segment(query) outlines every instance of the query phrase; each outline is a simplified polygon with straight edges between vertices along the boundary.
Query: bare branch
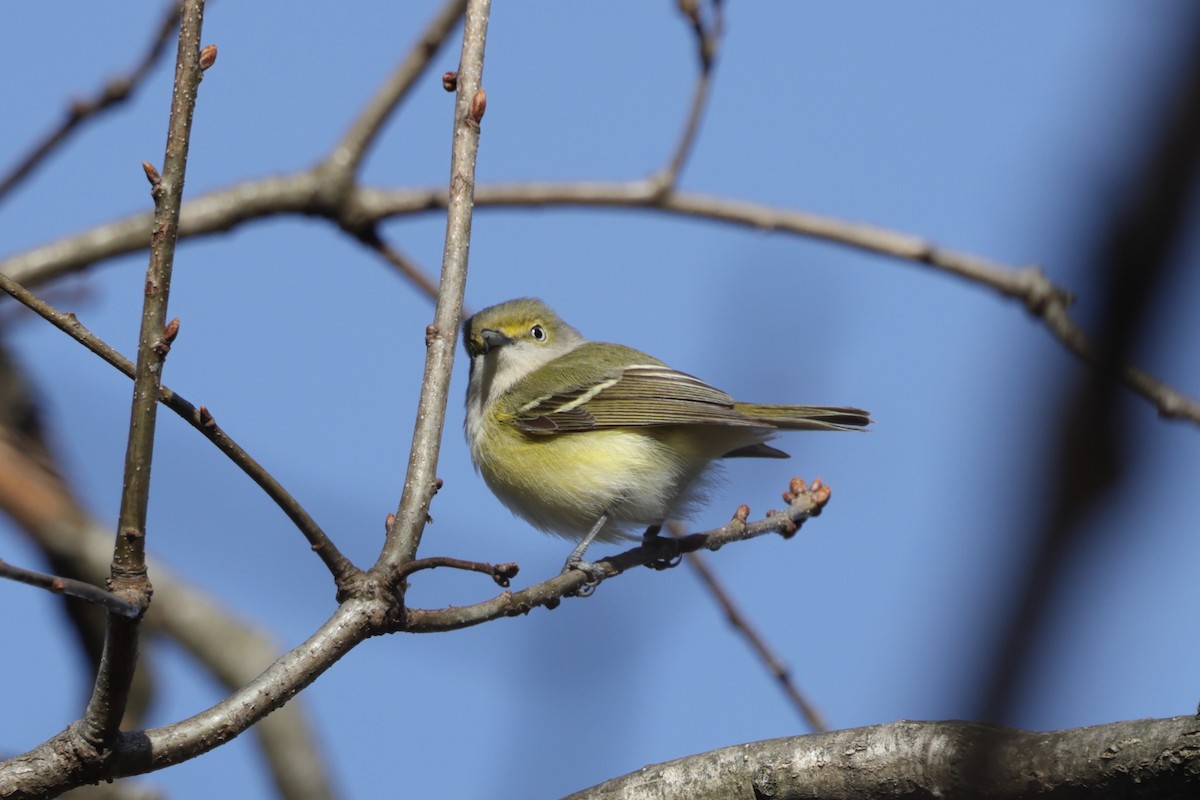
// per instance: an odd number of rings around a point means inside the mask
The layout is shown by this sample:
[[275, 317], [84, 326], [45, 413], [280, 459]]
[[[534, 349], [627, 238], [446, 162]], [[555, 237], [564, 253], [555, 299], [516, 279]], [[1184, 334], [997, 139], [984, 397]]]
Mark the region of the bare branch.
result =
[[436, 301], [438, 297], [438, 286], [434, 279], [412, 260], [393, 245], [384, 240], [373, 227], [357, 237], [363, 244], [381, 256], [390, 264], [406, 279], [432, 300]]
[[475, 184], [475, 171], [483, 109], [481, 85], [490, 0], [471, 0], [467, 9], [457, 83], [446, 232], [440, 288], [434, 322], [426, 330], [427, 357], [405, 484], [394, 523], [391, 527], [376, 567], [394, 568], [415, 558], [436, 484], [436, 470], [466, 280]]
[[[374, 635], [401, 630], [417, 633], [463, 628], [501, 617], [527, 613], [536, 606], [556, 607], [563, 597], [578, 593], [588, 579], [581, 571], [573, 570], [518, 593], [506, 592], [491, 600], [471, 606], [431, 610], [402, 608], [402, 598], [388, 590], [395, 576], [384, 571], [373, 571], [362, 578], [367, 589], [344, 600], [328, 621], [306, 641], [279, 657], [255, 678], [212, 707], [188, 719], [159, 728], [121, 734], [100, 759], [87, 757], [90, 747], [78, 723], [26, 753], [0, 764], [0, 797], [21, 790], [31, 796], [55, 793], [72, 786], [157, 770], [201, 755], [236, 737], [288, 701], [362, 641]], [[828, 487], [816, 480], [809, 486], [794, 480], [789, 490], [790, 506], [785, 512], [769, 512], [763, 520], [747, 524], [744, 505], [730, 523], [712, 531], [641, 546], [595, 563], [601, 580], [611, 578], [637, 565], [662, 566], [664, 559], [705, 548], [713, 551], [727, 544], [775, 532], [790, 538], [805, 520], [820, 513], [830, 496]]]
[[4, 198], [40, 164], [87, 121], [95, 119], [103, 112], [119, 105], [132, 97], [166, 49], [166, 45], [179, 22], [181, 3], [172, 1], [168, 7], [150, 44], [141, 59], [131, 72], [126, 75], [110, 79], [92, 99], [73, 101], [69, 107], [66, 115], [57, 127], [36, 144], [31, 149], [0, 182], [0, 201]]
[[79, 580], [51, 575], [18, 567], [0, 559], [0, 578], [7, 578], [46, 590], [56, 594], [61, 594], [99, 605], [116, 614], [129, 618], [136, 618], [142, 613], [142, 609], [99, 587]]
[[[160, 401], [216, 445], [227, 457], [262, 488], [298, 528], [331, 572], [338, 587], [342, 588], [359, 573], [358, 569], [346, 558], [296, 499], [260, 464], [218, 426], [206, 407], [197, 407], [164, 385], [160, 385], [158, 394]], [[85, 327], [73, 314], [60, 312], [6, 276], [0, 273], [0, 288], [96, 354], [128, 377], [134, 377], [135, 367], [131, 362]]]
[[[640, 207], [680, 216], [702, 218], [760, 230], [801, 235], [932, 267], [978, 284], [1021, 302], [1077, 357], [1095, 364], [1095, 350], [1089, 338], [1067, 312], [1072, 298], [1068, 291], [1053, 284], [1035, 267], [1016, 268], [964, 252], [941, 247], [923, 237], [793, 209], [676, 191], [662, 194], [651, 179], [631, 182], [513, 183], [476, 187], [476, 207], [545, 207], [545, 206]], [[199, 236], [222, 232], [254, 220], [281, 213], [314, 214], [311, 204], [318, 180], [312, 173], [252, 181], [186, 203], [181, 221], [181, 236]], [[31, 286], [100, 261], [142, 249], [149, 221], [145, 214], [94, 228], [0, 262], [0, 272]], [[366, 223], [445, 209], [447, 202], [445, 189], [357, 189], [343, 201], [353, 211], [321, 212], [332, 219], [349, 212]], [[1200, 426], [1200, 404], [1133, 365], [1119, 371], [1123, 383], [1156, 406], [1164, 418], [1188, 420]]]
[[[1044, 797], [1066, 799], [1132, 797], [1168, 800], [1194, 798], [1200, 785], [1200, 722], [1191, 716], [1125, 722], [1039, 734], [970, 722], [896, 722], [883, 725], [744, 744], [653, 765], [574, 794], [565, 800], [648, 800], [666, 797], [713, 798], [745, 797], [766, 798], [818, 797], [824, 800], [866, 800], [915, 797], [1010, 798]], [[990, 770], [983, 776], [971, 776], [965, 769], [975, 751], [986, 749], [996, 754]]]
[[[825, 732], [828, 728], [820, 712], [803, 694], [793, 680], [788, 665], [772, 651], [764, 636], [757, 630], [747, 615], [743, 613], [725, 586], [708, 563], [707, 559], [700, 553], [689, 553], [685, 558], [686, 562], [700, 578], [703, 584], [722, 609], [730, 626], [745, 639], [767, 670], [776, 680], [792, 705], [814, 732]], [[682, 527], [672, 525], [672, 535], [683, 536]]]
[[476, 562], [445, 556], [416, 559], [405, 564], [398, 572], [398, 579], [402, 580], [419, 571], [442, 567], [477, 572], [489, 575], [500, 586], [506, 588], [510, 585], [511, 578], [515, 577], [519, 571], [519, 567], [516, 563], [510, 562], [495, 564], [484, 562]]
[[[142, 621], [148, 629], [172, 638], [220, 683], [232, 691], [247, 684], [274, 662], [280, 653], [269, 637], [222, 606], [216, 599], [182, 579], [164, 565], [148, 558], [148, 569], [155, 575], [155, 600]], [[24, 510], [17, 509], [22, 526], [44, 552], [72, 574], [87, 580], [102, 580], [107, 573], [111, 559], [111, 532], [77, 506], [61, 483], [56, 492], [54, 486], [41, 485]], [[333, 795], [323, 758], [301, 704], [294, 702], [254, 726], [281, 797], [287, 800], [309, 800]], [[147, 664], [140, 662], [136, 676], [143, 676]]]
[[716, 55], [724, 28], [723, 11], [718, 3], [714, 4], [712, 21], [706, 25], [701, 14], [698, 1], [686, 0], [680, 3], [680, 8], [691, 24], [695, 34], [700, 74], [693, 89], [692, 100], [683, 130], [667, 165], [650, 179], [657, 193], [664, 194], [675, 188], [682, 170], [693, 149], [711, 93], [713, 71]]
[[240, 735], [268, 714], [284, 705], [358, 644], [378, 630], [377, 624], [384, 614], [385, 601], [353, 599], [340, 605], [332, 617], [302, 644], [275, 660], [263, 673], [209, 709], [185, 720], [156, 729], [121, 733], [99, 759], [90, 754], [91, 747], [77, 722], [27, 753], [0, 763], [0, 797], [19, 796], [31, 797], [54, 796], [73, 786], [153, 771], [202, 755]]
[[438, 609], [406, 609], [402, 630], [414, 633], [426, 633], [470, 627], [501, 617], [523, 615], [540, 606], [556, 608], [564, 597], [588, 594], [601, 582], [638, 566], [650, 566], [659, 569], [677, 565], [681, 555], [703, 549], [715, 551], [728, 544], [774, 533], [790, 538], [807, 519], [818, 515], [829, 500], [830, 488], [817, 479], [810, 486], [794, 478], [788, 493], [789, 508], [784, 511], [770, 511], [763, 519], [747, 524], [748, 508], [742, 505], [731, 522], [719, 528], [674, 539], [658, 539], [593, 563], [594, 572], [589, 575], [579, 570], [569, 570], [539, 584], [517, 592], [505, 592], [493, 598], [473, 605]]
[[[117, 595], [145, 610], [152, 593], [145, 566], [145, 527], [160, 379], [166, 352], [164, 346], [167, 305], [193, 111], [202, 71], [199, 62], [199, 41], [205, 0], [185, 0], [181, 16], [174, 88], [162, 178], [148, 170], [156, 209], [141, 325], [122, 494], [109, 588]], [[140, 620], [110, 615], [103, 653], [91, 696], [79, 727], [83, 738], [101, 753], [119, 730], [137, 660]]]

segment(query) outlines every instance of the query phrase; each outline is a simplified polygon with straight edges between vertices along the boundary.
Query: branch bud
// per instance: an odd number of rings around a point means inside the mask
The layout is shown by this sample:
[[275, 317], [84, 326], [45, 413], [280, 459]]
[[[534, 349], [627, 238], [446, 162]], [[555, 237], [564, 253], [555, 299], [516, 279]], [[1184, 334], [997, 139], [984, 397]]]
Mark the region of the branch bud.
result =
[[485, 90], [481, 87], [473, 97], [470, 104], [469, 115], [469, 120], [478, 128], [486, 110], [487, 98]]
[[206, 70], [213, 66], [216, 60], [218, 52], [218, 47], [214, 44], [210, 44], [202, 48], [199, 55], [199, 65], [202, 70]]

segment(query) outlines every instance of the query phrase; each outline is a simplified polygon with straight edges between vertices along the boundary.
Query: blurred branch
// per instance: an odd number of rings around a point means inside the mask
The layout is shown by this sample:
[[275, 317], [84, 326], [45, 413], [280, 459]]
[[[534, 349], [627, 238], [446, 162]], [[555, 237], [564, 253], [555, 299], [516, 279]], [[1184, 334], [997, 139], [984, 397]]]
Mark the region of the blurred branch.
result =
[[[713, 798], [820, 798], [824, 800], [882, 800], [886, 798], [941, 797], [1008, 799], [1039, 797], [1076, 800], [1114, 798], [1154, 798], [1158, 800], [1191, 800], [1200, 788], [1200, 724], [1194, 716], [1132, 721], [1047, 733], [1037, 733], [967, 722], [896, 722], [882, 725], [744, 744], [652, 765], [571, 795], [564, 800], [648, 800], [666, 797]], [[995, 748], [1001, 768], [988, 782], [975, 781], [965, 768], [970, 750], [982, 747]]]
[[[705, 587], [721, 607], [731, 627], [745, 639], [769, 673], [774, 676], [794, 708], [814, 732], [823, 732], [829, 729], [817, 708], [806, 698], [792, 679], [791, 671], [785, 662], [774, 653], [764, 637], [742, 611], [702, 554], [690, 552], [685, 558], [686, 562], [698, 576]], [[682, 526], [674, 523], [669, 526], [673, 536], [684, 536]]]
[[[99, 569], [81, 572], [71, 557], [44, 545], [38, 534], [55, 520], [76, 517], [73, 513], [77, 502], [48, 443], [36, 394], [0, 342], [0, 512], [7, 514], [18, 527], [27, 532], [43, 556], [51, 573], [95, 586], [102, 585], [107, 576], [111, 558], [111, 531], [106, 531]], [[63, 599], [58, 605], [74, 634], [83, 656], [89, 691], [101, 659], [107, 625], [105, 609], [96, 605]], [[143, 660], [135, 674], [123, 722], [127, 726], [140, 726], [155, 696], [154, 665]]]
[[0, 182], [0, 202], [60, 145], [86, 122], [96, 118], [103, 112], [117, 106], [132, 97], [166, 49], [167, 44], [179, 22], [181, 2], [172, 2], [168, 6], [149, 46], [133, 70], [126, 75], [111, 79], [105, 85], [92, 99], [75, 101], [70, 104], [66, 115], [55, 129], [33, 147]]
[[457, 84], [445, 238], [440, 286], [433, 323], [426, 328], [427, 354], [406, 476], [399, 505], [375, 569], [394, 570], [415, 558], [428, 515], [429, 506], [438, 484], [436, 472], [467, 273], [478, 148], [486, 101], [482, 80], [490, 0], [470, 0], [467, 6]]
[[[112, 549], [110, 529], [90, 518], [77, 504], [66, 487], [49, 473], [21, 460], [27, 451], [8, 446], [7, 439], [0, 436], [0, 504], [60, 570], [82, 580], [99, 581], [108, 573]], [[266, 636], [232, 615], [209, 596], [172, 574], [167, 568], [149, 558], [148, 567], [155, 576], [155, 601], [143, 620], [148, 629], [172, 637], [230, 690], [243, 686], [273, 662], [279, 653]], [[255, 726], [280, 795], [287, 800], [314, 800], [333, 796], [322, 758], [300, 705], [293, 703]], [[136, 723], [148, 698], [149, 684], [141, 689], [138, 707], [126, 714], [125, 724]], [[143, 656], [134, 678], [145, 682], [149, 666]]]
[[[205, 406], [197, 407], [167, 387], [160, 385], [158, 391], [159, 400], [212, 442], [271, 498], [298, 528], [333, 575], [336, 584], [341, 588], [357, 574], [358, 570], [340, 551], [294, 497], [264, 468], [219, 427]], [[83, 345], [131, 379], [136, 369], [131, 362], [85, 327], [73, 314], [58, 311], [6, 276], [0, 273], [0, 289], [7, 293]]]
[[[1096, 344], [1087, 343], [1086, 358], [1098, 368], [1080, 377], [1061, 407], [1056, 439], [1048, 444], [1046, 461], [1056, 467], [1046, 491], [1049, 499], [1029, 560], [1019, 568], [1023, 578], [1004, 619], [992, 627], [999, 632], [979, 706], [983, 720], [1005, 721], [1030, 675], [1035, 655], [1056, 597], [1076, 556], [1087, 551], [1089, 536], [1095, 538], [1097, 527], [1088, 523], [1109, 501], [1136, 447], [1119, 401], [1118, 381], [1130, 384], [1128, 358], [1156, 316], [1154, 299], [1168, 297], [1172, 256], [1192, 233], [1188, 225], [1200, 175], [1200, 34], [1200, 13], [1192, 8], [1176, 69], [1164, 73], [1166, 84], [1158, 91], [1158, 112], [1143, 141], [1130, 145], [1133, 167], [1128, 175], [1114, 177], [1111, 204], [1095, 222], [1096, 239], [1083, 261], [1095, 275], [1099, 327]], [[981, 772], [996, 768], [994, 755], [980, 752], [975, 765]]]

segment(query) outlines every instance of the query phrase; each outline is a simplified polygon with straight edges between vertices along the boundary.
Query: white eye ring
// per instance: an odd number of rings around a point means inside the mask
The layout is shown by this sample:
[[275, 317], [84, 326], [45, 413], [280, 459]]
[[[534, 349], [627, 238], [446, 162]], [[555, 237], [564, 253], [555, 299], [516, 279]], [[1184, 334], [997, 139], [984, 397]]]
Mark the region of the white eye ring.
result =
[[541, 342], [545, 341], [547, 338], [546, 332], [542, 325], [538, 324], [534, 324], [529, 331], [534, 340]]

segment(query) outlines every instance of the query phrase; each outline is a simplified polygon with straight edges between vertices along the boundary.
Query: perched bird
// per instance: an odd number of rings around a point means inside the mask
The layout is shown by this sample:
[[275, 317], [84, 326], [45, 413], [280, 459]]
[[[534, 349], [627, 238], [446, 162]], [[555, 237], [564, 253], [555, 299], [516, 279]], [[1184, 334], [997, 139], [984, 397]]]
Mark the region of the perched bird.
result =
[[540, 300], [523, 297], [486, 308], [463, 323], [464, 346], [471, 360], [465, 428], [472, 459], [490, 489], [510, 510], [542, 530], [580, 542], [563, 569], [580, 566], [589, 542], [630, 538], [629, 527], [645, 527], [647, 538], [656, 535], [664, 521], [686, 514], [696, 502], [706, 474], [718, 459], [737, 457], [787, 458], [787, 454], [765, 443], [781, 430], [846, 430], [870, 424], [868, 413], [858, 408], [742, 403], [695, 377], [673, 369], [653, 357], [623, 345], [588, 341]]

